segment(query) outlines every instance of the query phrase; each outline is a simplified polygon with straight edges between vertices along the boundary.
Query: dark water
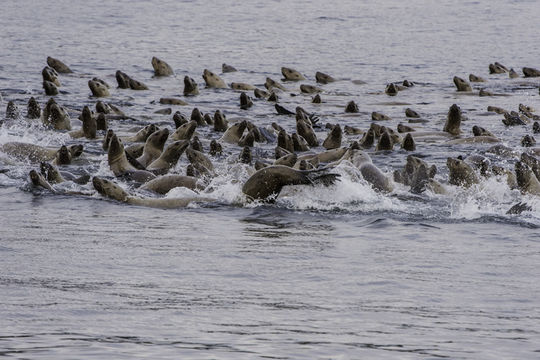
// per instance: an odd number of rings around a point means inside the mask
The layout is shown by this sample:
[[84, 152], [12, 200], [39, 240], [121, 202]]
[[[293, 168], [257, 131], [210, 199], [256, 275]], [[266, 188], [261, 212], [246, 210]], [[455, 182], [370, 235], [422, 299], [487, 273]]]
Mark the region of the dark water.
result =
[[[540, 203], [536, 197], [511, 190], [502, 179], [488, 179], [468, 190], [449, 186], [449, 194], [413, 196], [399, 184], [391, 194], [376, 193], [345, 166], [338, 168], [342, 180], [332, 188], [306, 187], [286, 189], [274, 205], [248, 204], [239, 189], [248, 176], [247, 167], [234, 163], [240, 149], [231, 146], [216, 163], [218, 176], [211, 184], [216, 202], [174, 210], [149, 209], [104, 200], [88, 186], [59, 185], [60, 189], [88, 191], [92, 196], [59, 195], [30, 188], [26, 174], [36, 165], [16, 162], [0, 154], [0, 164], [10, 172], [0, 175], [0, 355], [18, 359], [126, 358], [164, 358], [403, 359], [537, 359], [540, 355], [540, 288], [538, 284]], [[226, 82], [243, 81], [262, 87], [265, 78], [281, 79], [280, 66], [296, 67], [314, 84], [314, 71], [323, 71], [344, 80], [324, 86], [323, 105], [310, 104], [311, 96], [282, 94], [280, 103], [293, 110], [298, 104], [319, 115], [323, 121], [368, 128], [371, 110], [391, 115], [390, 127], [406, 121], [402, 109], [412, 106], [430, 121], [425, 129], [441, 130], [450, 104], [458, 103], [469, 120], [462, 127], [468, 133], [473, 124], [483, 125], [520, 152], [519, 140], [531, 127], [506, 129], [501, 123], [502, 116], [485, 112], [488, 104], [515, 110], [520, 102], [539, 108], [538, 80], [487, 74], [487, 65], [495, 60], [518, 70], [523, 66], [540, 67], [534, 45], [540, 8], [534, 1], [460, 1], [444, 4], [416, 1], [382, 1], [377, 3], [354, 1], [237, 2], [123, 1], [86, 2], [55, 1], [39, 4], [29, 1], [5, 1], [0, 16], [0, 117], [9, 99], [24, 109], [30, 95], [45, 103], [40, 72], [48, 55], [58, 57], [72, 67], [76, 74], [59, 77], [63, 85], [56, 101], [71, 109], [73, 123], [83, 105], [95, 106], [85, 82], [96, 75], [115, 85], [114, 73], [118, 68], [149, 85], [149, 92], [112, 89], [110, 101], [140, 121], [120, 121], [109, 124], [120, 134], [149, 122], [172, 127], [170, 116], [155, 115], [160, 97], [182, 94], [184, 74], [198, 80], [202, 95], [188, 99], [190, 106], [175, 108], [188, 116], [195, 105], [205, 113], [221, 109], [231, 119], [247, 117], [262, 127], [276, 121], [292, 131], [295, 119], [276, 116], [273, 105], [258, 101], [248, 113], [238, 109], [238, 92], [205, 89], [200, 75], [205, 67], [217, 72], [225, 61], [241, 71], [222, 75]], [[23, 141], [52, 146], [76, 142], [66, 135], [20, 121], [0, 128], [0, 143]], [[417, 153], [438, 166], [437, 180], [447, 181], [446, 156], [483, 152], [488, 145], [450, 146], [420, 142]], [[486, 98], [455, 93], [452, 76], [467, 77], [470, 72], [487, 78], [486, 89], [511, 96]], [[100, 176], [112, 176], [98, 142], [86, 141], [84, 160], [68, 168], [75, 172], [84, 169]], [[392, 155], [371, 153], [374, 162], [388, 174], [404, 165], [406, 153], [397, 149]], [[167, 61], [175, 69], [176, 77], [153, 79], [150, 58], [155, 55]], [[407, 78], [419, 84], [391, 99], [381, 92], [387, 83]], [[527, 201], [533, 209], [519, 216], [505, 214], [516, 201]], [[350, 99], [360, 104], [361, 113], [347, 117], [342, 110]], [[494, 162], [511, 168], [516, 159], [490, 158]], [[274, 144], [258, 145], [257, 154], [270, 154]], [[209, 129], [200, 129], [201, 139], [216, 137]], [[186, 192], [174, 189], [167, 197], [185, 196]], [[176, 169], [183, 172], [188, 161], [184, 157]], [[364, 80], [367, 84], [358, 86], [349, 80]], [[298, 84], [285, 84], [297, 94]], [[389, 100], [411, 105], [386, 105]]]

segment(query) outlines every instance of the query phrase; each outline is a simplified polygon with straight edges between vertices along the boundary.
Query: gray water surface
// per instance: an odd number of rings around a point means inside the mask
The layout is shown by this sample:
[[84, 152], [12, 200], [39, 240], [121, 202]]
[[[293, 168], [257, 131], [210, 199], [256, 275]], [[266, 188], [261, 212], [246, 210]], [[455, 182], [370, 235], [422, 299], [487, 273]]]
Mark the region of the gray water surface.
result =
[[[232, 147], [216, 164], [218, 175], [211, 183], [217, 201], [174, 210], [152, 209], [105, 200], [88, 186], [74, 188], [90, 192], [91, 196], [62, 195], [31, 188], [27, 174], [36, 165], [12, 161], [0, 155], [0, 164], [10, 172], [0, 175], [0, 356], [19, 359], [149, 359], [271, 359], [536, 359], [540, 357], [540, 286], [538, 282], [540, 200], [511, 189], [500, 179], [489, 179], [470, 189], [451, 187], [448, 195], [414, 195], [399, 185], [392, 194], [381, 194], [355, 179], [347, 168], [338, 168], [342, 180], [331, 188], [305, 187], [286, 189], [275, 204], [252, 204], [242, 195], [241, 185], [248, 177], [246, 168], [235, 163], [239, 150]], [[226, 82], [243, 81], [262, 87], [266, 77], [281, 79], [280, 66], [296, 67], [313, 85], [315, 70], [329, 73], [342, 81], [325, 86], [321, 107], [310, 103], [311, 96], [282, 94], [280, 103], [288, 109], [300, 105], [320, 116], [323, 122], [369, 127], [371, 111], [380, 111], [392, 116], [391, 127], [406, 121], [402, 109], [414, 106], [429, 122], [426, 129], [441, 130], [451, 104], [458, 103], [469, 120], [463, 126], [465, 132], [478, 123], [500, 136], [505, 144], [519, 150], [519, 141], [531, 128], [507, 129], [501, 123], [502, 116], [485, 111], [489, 104], [515, 110], [520, 102], [539, 108], [538, 80], [488, 75], [487, 64], [498, 61], [517, 70], [524, 66], [540, 67], [535, 45], [540, 7], [535, 1], [455, 1], [443, 3], [425, 1], [246, 1], [75, 1], [3, 1], [0, 16], [0, 115], [3, 119], [6, 102], [13, 99], [23, 111], [30, 96], [45, 104], [40, 72], [48, 55], [64, 60], [76, 73], [63, 76], [57, 102], [69, 107], [74, 121], [83, 105], [95, 105], [86, 83], [96, 75], [113, 85], [111, 101], [140, 121], [110, 122], [110, 126], [123, 135], [148, 122], [172, 127], [170, 116], [155, 115], [160, 97], [181, 95], [184, 74], [197, 79], [202, 93], [179, 110], [187, 116], [195, 106], [208, 113], [220, 108], [231, 119], [246, 117], [263, 127], [276, 120], [291, 131], [295, 119], [276, 116], [272, 104], [258, 102], [248, 113], [238, 109], [238, 92], [204, 89], [201, 75], [204, 67], [219, 73], [222, 62], [238, 67], [238, 73], [222, 74]], [[0, 128], [0, 142], [21, 141], [53, 146], [75, 142], [68, 135], [20, 122]], [[421, 143], [416, 153], [438, 166], [437, 180], [447, 181], [446, 157], [483, 152], [488, 145], [445, 147], [437, 143]], [[71, 172], [85, 171], [102, 176], [111, 176], [100, 142], [86, 141], [84, 162], [67, 167]], [[469, 72], [484, 76], [488, 90], [512, 96], [487, 98], [455, 93], [452, 76], [467, 78]], [[149, 85], [148, 93], [115, 89], [114, 73], [118, 68]], [[397, 149], [392, 155], [372, 153], [373, 161], [387, 174], [403, 166], [407, 153]], [[154, 79], [150, 61], [153, 55], [164, 59], [175, 69], [175, 77]], [[406, 79], [418, 84], [392, 100], [382, 93], [387, 83]], [[505, 213], [517, 201], [527, 201], [533, 209], [518, 216]], [[343, 106], [352, 99], [360, 105], [361, 114], [345, 116]], [[271, 154], [274, 144], [258, 146], [257, 154]], [[511, 169], [516, 159], [490, 158]], [[203, 146], [216, 135], [202, 128]], [[184, 170], [187, 163], [184, 157], [177, 169]], [[366, 85], [357, 85], [349, 80], [364, 80]], [[393, 100], [411, 105], [384, 104]], [[324, 140], [325, 128], [317, 134]]]

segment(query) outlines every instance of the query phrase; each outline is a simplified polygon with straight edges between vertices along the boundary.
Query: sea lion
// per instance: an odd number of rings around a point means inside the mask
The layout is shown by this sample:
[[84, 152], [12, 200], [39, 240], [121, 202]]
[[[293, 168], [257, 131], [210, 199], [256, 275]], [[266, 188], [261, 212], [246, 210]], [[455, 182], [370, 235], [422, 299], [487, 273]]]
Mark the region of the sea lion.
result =
[[110, 93], [107, 87], [105, 86], [100, 82], [92, 80], [88, 80], [88, 85], [94, 97], [105, 97], [110, 96]]
[[255, 139], [254, 130], [250, 130], [246, 133], [239, 139], [238, 144], [239, 146], [244, 147], [253, 147], [254, 145]]
[[505, 119], [502, 119], [503, 124], [507, 126], [526, 125], [526, 121], [518, 114], [512, 111], [512, 112], [503, 114], [504, 118]]
[[141, 190], [146, 190], [151, 191], [158, 194], [164, 195], [168, 193], [171, 189], [178, 187], [184, 187], [193, 190], [203, 190], [205, 186], [201, 180], [195, 177], [188, 176], [176, 174], [167, 174], [169, 175], [164, 175], [151, 180], [140, 187]]
[[327, 137], [324, 141], [322, 145], [322, 146], [328, 150], [338, 148], [341, 146], [342, 138], [342, 130], [340, 125], [336, 123], [332, 128]]
[[267, 101], [272, 102], [278, 102], [279, 100], [279, 98], [276, 92], [272, 91], [271, 90], [267, 99]]
[[538, 179], [532, 170], [528, 165], [521, 161], [517, 161], [515, 165], [515, 169], [517, 184], [522, 193], [529, 193], [535, 195], [540, 195], [540, 183]]
[[326, 84], [337, 81], [333, 78], [333, 77], [327, 74], [317, 71], [315, 75], [316, 81], [317, 83]]
[[252, 160], [252, 152], [250, 147], [248, 146], [244, 146], [242, 149], [238, 158], [241, 163], [247, 164], [251, 164]]
[[463, 160], [457, 158], [453, 158], [449, 157], [447, 160], [447, 166], [449, 170], [449, 183], [453, 185], [461, 186], [465, 187], [469, 187], [474, 184], [478, 184], [479, 180], [473, 168]]
[[202, 144], [198, 136], [193, 136], [191, 140], [190, 141], [190, 145], [192, 149], [202, 152], [204, 152]]
[[188, 105], [188, 103], [182, 100], [177, 98], [167, 97], [163, 97], [159, 99], [159, 103], [165, 105], [171, 105], [184, 106]]
[[496, 95], [494, 93], [483, 88], [481, 88], [479, 92], [479, 96], [481, 97], [494, 96]]
[[134, 166], [130, 164], [127, 158], [124, 146], [116, 134], [113, 134], [109, 142], [108, 151], [108, 163], [111, 170], [115, 176], [120, 176], [128, 172], [133, 172], [137, 170]]
[[90, 179], [90, 175], [86, 174], [81, 176], [77, 176], [69, 172], [65, 171], [60, 171], [57, 167], [50, 163], [46, 162], [40, 162], [40, 172], [46, 179], [50, 184], [54, 184], [61, 183], [67, 181], [71, 181], [77, 184], [83, 185], [87, 183]]
[[318, 87], [312, 85], [302, 84], [300, 87], [301, 92], [307, 94], [312, 94], [322, 92], [322, 89]]
[[504, 114], [508, 112], [508, 111], [500, 107], [494, 106], [488, 106], [486, 111], [493, 112], [500, 114]]
[[214, 199], [194, 196], [179, 198], [143, 198], [130, 195], [119, 186], [111, 181], [102, 178], [94, 177], [92, 181], [94, 188], [102, 195], [112, 199], [134, 205], [151, 207], [156, 208], [174, 208], [185, 207], [194, 202], [207, 202], [214, 201]]
[[235, 124], [234, 124], [228, 128], [220, 139], [220, 141], [230, 143], [237, 144], [240, 139], [242, 136], [247, 126], [247, 121], [244, 120], [240, 122]]
[[186, 75], [184, 78], [184, 88], [183, 92], [184, 96], [194, 96], [199, 94], [198, 84], [195, 81], [195, 80], [190, 77]]
[[370, 128], [369, 128], [367, 132], [365, 132], [362, 138], [359, 142], [359, 144], [361, 148], [366, 149], [370, 148], [374, 145], [375, 139], [375, 133], [374, 129]]
[[315, 133], [311, 125], [310, 125], [304, 120], [301, 119], [296, 121], [296, 130], [298, 134], [304, 138], [310, 147], [315, 147], [319, 146], [319, 143]]
[[49, 96], [54, 96], [58, 94], [59, 92], [57, 86], [53, 83], [49, 81], [44, 80], [43, 83], [43, 87], [45, 91], [45, 94]]
[[493, 63], [495, 64], [489, 64], [489, 73], [492, 74], [499, 74], [504, 73], [508, 71], [505, 67], [497, 63]]
[[338, 162], [344, 161], [344, 160], [348, 161], [356, 167], [360, 172], [363, 178], [371, 185], [374, 190], [378, 191], [389, 192], [393, 191], [393, 186], [390, 180], [372, 162], [372, 160], [368, 153], [362, 150], [349, 147]]
[[158, 126], [154, 124], [149, 124], [138, 131], [135, 135], [128, 137], [122, 137], [121, 140], [127, 142], [146, 142], [146, 141], [151, 134], [159, 130]]
[[283, 148], [278, 145], [278, 146], [275, 147], [274, 151], [274, 155], [275, 159], [278, 159], [291, 153], [291, 152], [286, 149]]
[[428, 178], [433, 179], [437, 172], [437, 169], [435, 165], [430, 166], [423, 160], [417, 157], [412, 155], [408, 155], [406, 161], [404, 168], [400, 171], [394, 171], [394, 181], [408, 186], [412, 185], [415, 174], [420, 166], [424, 166], [427, 170]]
[[55, 58], [48, 56], [47, 59], [47, 64], [52, 68], [58, 73], [72, 73], [73, 71], [65, 64], [61, 61]]
[[409, 126], [405, 125], [401, 123], [400, 122], [397, 126], [397, 129], [398, 133], [405, 133], [417, 131], [415, 129]]
[[263, 90], [256, 88], [254, 90], [254, 96], [259, 99], [264, 99], [268, 97], [269, 95], [269, 93]]
[[519, 74], [512, 68], [511, 68], [508, 73], [509, 73], [509, 78], [513, 79], [514, 78], [518, 78], [519, 76]]
[[197, 122], [193, 120], [192, 120], [187, 123], [183, 125], [176, 129], [176, 130], [171, 136], [171, 140], [190, 140], [193, 135], [197, 126]]
[[527, 67], [523, 67], [522, 70], [525, 78], [526, 77], [540, 77], [540, 70], [538, 70], [534, 68]]
[[405, 111], [405, 113], [406, 117], [411, 118], [420, 118], [420, 116], [417, 112], [410, 108], [406, 108]]
[[314, 104], [318, 104], [322, 103], [322, 100], [320, 94], [316, 94], [312, 99], [312, 103]]
[[459, 106], [454, 103], [449, 109], [446, 122], [443, 131], [456, 136], [461, 133], [460, 127], [462, 119], [462, 115], [461, 110]]
[[174, 167], [175, 167], [179, 159], [184, 152], [190, 144], [188, 140], [180, 140], [172, 143], [167, 146], [163, 151], [159, 157], [148, 165], [146, 169], [155, 173], [165, 173]]
[[264, 86], [265, 86], [267, 90], [272, 91], [275, 89], [280, 89], [278, 90], [286, 91], [286, 88], [278, 82], [268, 77], [267, 76]]
[[223, 132], [225, 132], [228, 128], [228, 122], [225, 117], [223, 113], [219, 110], [216, 110], [214, 114], [214, 131]]
[[484, 81], [486, 80], [481, 77], [477, 76], [473, 74], [469, 74], [469, 81], [472, 82], [486, 82]]
[[278, 115], [295, 115], [295, 112], [293, 112], [278, 104], [275, 104], [274, 106]]
[[225, 63], [223, 63], [222, 66], [222, 73], [236, 72], [237, 70], [236, 68], [232, 66]]
[[293, 143], [293, 144], [294, 151], [302, 152], [307, 151], [310, 149], [308, 144], [306, 140], [301, 136], [294, 132], [291, 136]]
[[57, 130], [71, 130], [71, 121], [69, 116], [65, 109], [54, 102], [49, 109], [50, 114], [45, 125], [50, 126]]
[[246, 110], [253, 106], [253, 102], [249, 96], [244, 92], [243, 91], [240, 95], [240, 108], [244, 110]]
[[0, 146], [0, 150], [11, 157], [23, 161], [37, 162], [50, 161], [56, 159], [63, 163], [72, 159], [81, 155], [83, 150], [83, 145], [71, 145], [70, 147], [66, 147], [70, 155], [67, 155], [63, 152], [61, 156], [57, 156], [62, 148], [58, 149], [53, 149], [34, 144], [18, 142], [8, 142]]
[[227, 86], [225, 83], [219, 76], [207, 69], [204, 69], [203, 74], [202, 76], [205, 82], [207, 87], [212, 88], [227, 88]]
[[248, 91], [256, 89], [254, 88], [256, 87], [250, 84], [238, 82], [232, 82], [230, 85], [231, 89], [235, 90], [244, 91]]
[[495, 137], [490, 131], [482, 127], [475, 125], [474, 125], [472, 129], [473, 135], [476, 136], [486, 136]]
[[296, 154], [292, 153], [290, 153], [279, 158], [274, 161], [273, 165], [282, 165], [290, 167], [292, 167], [296, 164], [298, 157]]
[[305, 80], [305, 77], [297, 71], [293, 69], [286, 67], [282, 67], [281, 70], [281, 72], [286, 80], [290, 81], [294, 81]]
[[169, 129], [165, 128], [151, 134], [145, 143], [144, 149], [142, 155], [136, 159], [139, 163], [145, 167], [147, 166], [159, 157], [163, 151], [164, 146], [167, 139], [169, 135]]
[[42, 73], [42, 77], [44, 82], [47, 81], [53, 83], [56, 87], [60, 87], [61, 86], [60, 81], [59, 81], [57, 72], [53, 69], [47, 66], [43, 68]]
[[154, 70], [154, 75], [157, 76], [169, 76], [174, 74], [173, 70], [169, 64], [168, 64], [164, 61], [156, 57], [152, 57], [151, 62], [152, 66]]
[[198, 108], [194, 108], [192, 111], [190, 119], [191, 121], [195, 121], [197, 124], [197, 126], [206, 126], [207, 124], [206, 120], [205, 120], [203, 115]]
[[288, 133], [284, 130], [280, 130], [278, 134], [277, 141], [277, 146], [287, 150], [289, 152], [294, 152], [294, 143], [291, 136], [287, 134]]
[[36, 187], [42, 187], [52, 192], [56, 192], [52, 187], [50, 183], [45, 179], [43, 175], [39, 174], [36, 170], [32, 170], [29, 172], [29, 176], [33, 185]]
[[74, 138], [78, 138], [83, 137], [90, 139], [95, 139], [97, 132], [97, 122], [88, 106], [84, 106], [81, 114], [82, 126], [81, 130], [68, 133]]
[[347, 125], [345, 125], [343, 129], [343, 132], [348, 135], [360, 135], [364, 134], [364, 131], [362, 129], [355, 127]]
[[181, 126], [189, 122], [187, 118], [179, 111], [176, 111], [173, 115], [173, 120], [175, 125], [175, 129], [177, 129]]
[[41, 109], [38, 103], [34, 97], [30, 97], [27, 108], [27, 118], [30, 119], [39, 119], [41, 116]]
[[320, 183], [326, 186], [334, 184], [339, 174], [326, 173], [320, 174], [320, 171], [302, 171], [293, 169], [293, 168], [281, 165], [272, 165], [263, 168], [255, 172], [245, 183], [242, 188], [243, 193], [251, 200], [263, 200], [272, 201], [279, 193], [284, 186], [289, 185], [312, 185]]
[[129, 85], [132, 90], [148, 90], [148, 88], [145, 84], [140, 81], [136, 80], [132, 78], [129, 78]]
[[189, 146], [186, 150], [186, 154], [188, 159], [195, 169], [199, 171], [200, 173], [213, 176], [214, 174], [214, 167], [210, 159], [201, 152], [194, 150]]
[[480, 136], [476, 136], [463, 138], [459, 138], [450, 140], [444, 142], [444, 144], [450, 145], [463, 144], [482, 144], [495, 143], [499, 143], [501, 140], [493, 136], [486, 136], [482, 135]]
[[534, 137], [528, 134], [521, 139], [521, 146], [524, 147], [531, 147], [535, 145], [536, 145], [536, 141]]
[[533, 125], [532, 129], [534, 134], [536, 134], [540, 133], [540, 123], [536, 121], [533, 124]]
[[470, 92], [473, 90], [472, 89], [469, 83], [460, 77], [454, 76], [453, 81], [457, 89], [457, 91], [462, 92]]
[[391, 117], [388, 116], [384, 114], [377, 112], [372, 112], [371, 115], [372, 120], [377, 121], [384, 121], [391, 120]]

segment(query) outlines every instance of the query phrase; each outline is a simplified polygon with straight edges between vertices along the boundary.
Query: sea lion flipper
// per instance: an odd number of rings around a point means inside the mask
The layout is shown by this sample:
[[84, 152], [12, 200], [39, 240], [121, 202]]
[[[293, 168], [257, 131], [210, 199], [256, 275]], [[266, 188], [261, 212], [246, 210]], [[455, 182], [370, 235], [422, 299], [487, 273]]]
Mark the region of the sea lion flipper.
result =
[[311, 178], [308, 176], [313, 185], [320, 184], [321, 184], [327, 187], [335, 184], [335, 183], [341, 175], [339, 174], [333, 173], [330, 173], [326, 174], [318, 175], [315, 177]]

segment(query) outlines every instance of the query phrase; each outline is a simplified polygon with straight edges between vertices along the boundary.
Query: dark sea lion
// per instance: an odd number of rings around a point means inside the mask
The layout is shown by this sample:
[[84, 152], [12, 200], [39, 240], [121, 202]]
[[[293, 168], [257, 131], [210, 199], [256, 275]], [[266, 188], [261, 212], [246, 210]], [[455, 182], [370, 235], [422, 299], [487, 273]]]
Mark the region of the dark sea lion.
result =
[[285, 130], [281, 130], [278, 134], [277, 139], [277, 146], [287, 150], [289, 152], [294, 152], [294, 144], [292, 139], [290, 135], [289, 136]]
[[317, 104], [323, 103], [322, 102], [322, 100], [320, 94], [316, 94], [312, 99], [312, 103]]
[[318, 87], [311, 85], [305, 84], [301, 84], [300, 87], [301, 92], [307, 94], [312, 94], [322, 92], [322, 89]]
[[486, 80], [481, 77], [477, 76], [473, 74], [469, 74], [469, 81], [472, 82], [486, 82], [484, 81]]
[[222, 147], [214, 138], [210, 143], [210, 147], [209, 154], [213, 156], [219, 155], [222, 154]]
[[401, 123], [400, 122], [397, 126], [397, 129], [398, 133], [405, 133], [417, 131], [415, 129], [409, 126], [405, 125]]
[[342, 130], [340, 125], [336, 123], [332, 128], [327, 137], [324, 141], [322, 145], [322, 146], [328, 150], [338, 148], [341, 146], [342, 138]]
[[495, 137], [490, 131], [485, 129], [485, 128], [475, 125], [474, 125], [472, 129], [473, 135], [476, 136], [488, 136]]
[[41, 116], [41, 109], [38, 103], [34, 97], [30, 97], [27, 108], [27, 118], [30, 119], [39, 119]]
[[44, 177], [44, 176], [40, 174], [35, 170], [31, 170], [29, 173], [29, 176], [33, 185], [36, 187], [42, 187], [52, 192], [56, 192], [55, 191], [49, 183]]
[[238, 158], [241, 163], [247, 164], [251, 164], [252, 160], [252, 152], [250, 147], [248, 146], [244, 146], [242, 149]]
[[57, 86], [53, 83], [49, 81], [44, 80], [42, 84], [45, 91], [45, 94], [49, 96], [53, 96], [58, 95], [59, 92]]
[[14, 101], [11, 100], [7, 102], [6, 111], [5, 115], [6, 119], [12, 119], [12, 120], [16, 119], [20, 117], [20, 112], [18, 106], [16, 105]]
[[462, 115], [461, 110], [459, 106], [454, 103], [449, 109], [446, 122], [443, 131], [451, 134], [456, 136], [461, 133], [460, 127], [462, 119]]
[[457, 91], [462, 92], [470, 92], [473, 90], [472, 89], [469, 83], [460, 77], [454, 76], [453, 81], [457, 89]]
[[332, 185], [336, 180], [339, 175], [335, 174], [323, 173], [311, 171], [302, 171], [293, 169], [293, 168], [281, 165], [272, 165], [257, 171], [246, 181], [242, 188], [243, 193], [253, 200], [273, 200], [268, 198], [277, 196], [283, 187], [289, 185], [312, 185], [320, 183], [326, 186]]
[[78, 131], [71, 132], [70, 135], [74, 138], [84, 137], [90, 139], [95, 139], [97, 132], [97, 122], [88, 106], [84, 106], [81, 115], [82, 125], [82, 129]]
[[480, 88], [479, 95], [481, 97], [492, 96], [496, 96], [495, 95], [494, 93], [483, 88], [481, 90]]
[[398, 88], [395, 84], [391, 83], [387, 85], [385, 89], [385, 93], [390, 96], [394, 96], [398, 94], [399, 89]]
[[524, 147], [531, 147], [535, 145], [536, 145], [536, 141], [534, 137], [528, 134], [521, 139], [521, 146]]
[[156, 208], [176, 208], [185, 207], [194, 202], [205, 202], [214, 201], [213, 199], [193, 196], [194, 197], [172, 198], [143, 198], [130, 195], [119, 186], [111, 181], [102, 178], [94, 177], [92, 181], [94, 188], [102, 195], [112, 199], [134, 205], [151, 207]]
[[282, 115], [295, 115], [295, 112], [293, 112], [278, 104], [275, 104], [274, 106], [276, 110], [277, 114]]
[[238, 144], [239, 146], [244, 147], [253, 147], [254, 145], [255, 139], [254, 130], [250, 130], [246, 133], [239, 139]]
[[193, 120], [192, 120], [187, 123], [177, 128], [170, 138], [175, 141], [180, 140], [190, 140], [193, 135], [197, 126], [197, 122]]
[[65, 171], [60, 171], [57, 167], [50, 163], [46, 162], [40, 162], [40, 172], [46, 179], [50, 184], [54, 184], [61, 183], [67, 181], [71, 181], [77, 184], [83, 185], [87, 183], [90, 179], [90, 175], [86, 174], [81, 176], [77, 176], [69, 172]]
[[183, 92], [184, 96], [192, 96], [197, 95], [199, 94], [199, 90], [198, 85], [195, 81], [195, 80], [190, 77], [186, 75], [184, 78], [184, 88]]
[[270, 93], [267, 99], [267, 101], [274, 102], [278, 102], [279, 100], [279, 98], [276, 92], [272, 91], [270, 91]]
[[250, 91], [255, 89], [255, 86], [254, 86], [250, 84], [238, 82], [232, 82], [230, 85], [231, 89], [235, 90], [244, 91]]
[[167, 174], [169, 175], [164, 175], [151, 180], [140, 187], [140, 189], [154, 192], [158, 194], [164, 195], [174, 188], [179, 187], [184, 187], [193, 190], [204, 190], [204, 185], [201, 180], [195, 177], [188, 176], [176, 174]]
[[371, 128], [370, 127], [366, 133], [365, 132], [362, 138], [359, 142], [360, 147], [364, 149], [366, 149], [370, 148], [374, 145], [375, 139], [375, 131]]
[[156, 57], [152, 57], [151, 62], [152, 66], [154, 70], [154, 75], [157, 76], [169, 76], [174, 74], [172, 67], [164, 61]]
[[71, 130], [71, 121], [69, 115], [64, 108], [55, 103], [50, 106], [49, 112], [50, 110], [50, 115], [46, 124], [51, 126], [57, 130]]
[[244, 92], [243, 91], [240, 95], [240, 108], [244, 110], [246, 110], [253, 106], [253, 102], [249, 96]]
[[382, 151], [393, 150], [393, 147], [394, 143], [388, 131], [383, 131], [380, 137], [375, 150], [378, 151]]
[[358, 105], [352, 100], [347, 103], [345, 110], [346, 113], [358, 113], [359, 111]]
[[453, 185], [461, 186], [465, 187], [469, 187], [474, 184], [478, 184], [479, 180], [473, 168], [463, 160], [449, 157], [447, 160], [447, 166], [449, 170], [449, 183]]
[[527, 67], [523, 67], [522, 70], [525, 78], [526, 77], [540, 77], [540, 70], [538, 70], [534, 68]]
[[315, 75], [316, 81], [318, 83], [322, 84], [326, 84], [337, 81], [330, 75], [317, 71]]
[[225, 117], [223, 113], [219, 110], [216, 110], [214, 114], [214, 131], [223, 132], [227, 131], [228, 126], [228, 122]]
[[517, 113], [513, 112], [509, 113], [504, 113], [504, 119], [502, 119], [503, 124], [507, 126], [526, 125], [526, 122]]
[[118, 85], [118, 87], [122, 89], [126, 89], [130, 88], [130, 77], [122, 71], [118, 70], [119, 71], [116, 71], [115, 75]]
[[129, 85], [132, 90], [148, 90], [148, 88], [145, 84], [140, 81], [130, 78], [129, 81]]
[[536, 134], [540, 133], [540, 123], [536, 121], [533, 124], [533, 125], [532, 129], [534, 134]]
[[420, 118], [420, 116], [417, 112], [410, 108], [406, 108], [405, 111], [405, 113], [406, 117], [411, 118]]
[[204, 121], [205, 121], [206, 125], [212, 126], [214, 125], [214, 121], [212, 115], [208, 114], [210, 113], [205, 113], [203, 117]]
[[279, 158], [274, 161], [273, 165], [282, 165], [290, 167], [292, 167], [296, 164], [298, 157], [296, 154], [292, 153], [283, 156]]
[[188, 159], [195, 169], [199, 171], [202, 174], [213, 176], [214, 174], [214, 167], [210, 159], [202, 153], [189, 147], [186, 150], [186, 154]]
[[232, 66], [225, 63], [223, 63], [222, 66], [222, 73], [236, 72], [237, 70], [236, 68]]
[[282, 67], [281, 70], [282, 75], [284, 76], [285, 80], [294, 81], [305, 80], [305, 77], [297, 71], [291, 68], [286, 67]]
[[55, 58], [48, 56], [47, 59], [47, 64], [52, 68], [58, 73], [71, 73], [73, 72], [66, 64], [59, 60]]
[[88, 85], [91, 91], [93, 96], [98, 97], [105, 97], [110, 96], [110, 93], [107, 87], [105, 86], [100, 82], [92, 80], [88, 80]]
[[402, 148], [407, 151], [415, 151], [416, 149], [416, 145], [413, 136], [412, 137], [411, 133], [407, 133], [402, 143]]
[[207, 87], [212, 88], [227, 88], [227, 86], [223, 80], [216, 74], [207, 69], [204, 69], [203, 74], [202, 76], [205, 82]]
[[179, 111], [176, 111], [173, 115], [173, 120], [176, 129], [190, 121]]
[[202, 152], [204, 152], [202, 144], [198, 136], [193, 136], [191, 140], [190, 139], [189, 147], [190, 145], [192, 149]]
[[137, 170], [128, 160], [122, 143], [114, 133], [109, 141], [108, 152], [108, 163], [111, 170], [115, 176], [120, 176], [127, 172], [132, 172]]

